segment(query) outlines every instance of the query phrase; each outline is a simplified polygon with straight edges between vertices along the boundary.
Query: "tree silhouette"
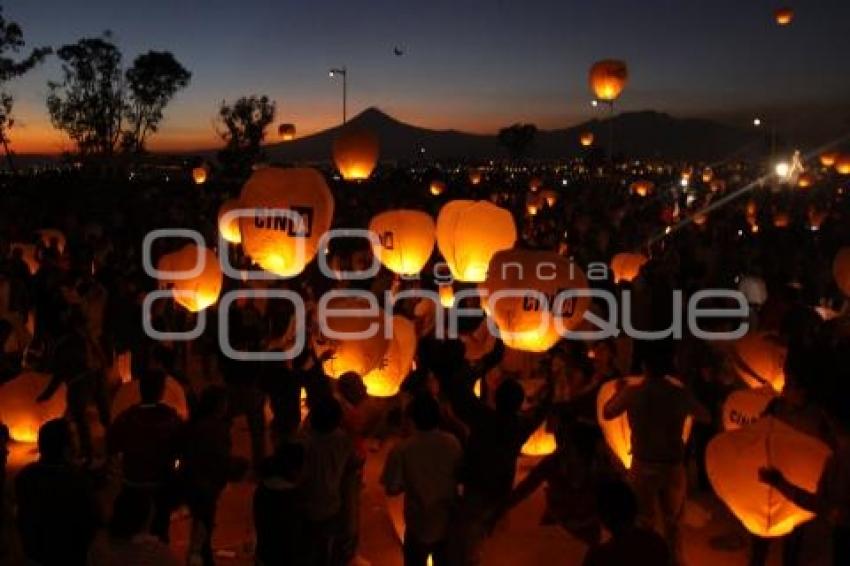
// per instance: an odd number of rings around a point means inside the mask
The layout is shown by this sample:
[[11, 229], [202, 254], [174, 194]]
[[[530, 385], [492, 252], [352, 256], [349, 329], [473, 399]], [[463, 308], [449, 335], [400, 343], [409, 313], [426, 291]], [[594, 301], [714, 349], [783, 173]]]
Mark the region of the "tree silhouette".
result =
[[34, 49], [27, 55], [20, 59], [10, 56], [19, 54], [25, 45], [22, 28], [16, 23], [5, 19], [2, 13], [2, 6], [0, 6], [0, 143], [3, 147], [9, 168], [14, 171], [13, 153], [10, 148], [9, 130], [13, 127], [14, 123], [12, 116], [14, 97], [6, 91], [6, 83], [15, 78], [20, 77], [42, 61], [51, 52], [50, 48], [43, 47]]
[[80, 39], [77, 43], [66, 45], [58, 49], [57, 55], [62, 62], [63, 82], [48, 82], [50, 91], [47, 101], [48, 110], [54, 127], [63, 131], [75, 142], [82, 156], [111, 156], [121, 135], [122, 120], [126, 111], [123, 76], [121, 67], [122, 57], [120, 50], [111, 42], [111, 35], [107, 32], [101, 37]]
[[127, 113], [129, 128], [124, 134], [123, 145], [128, 149], [139, 153], [143, 151], [148, 134], [156, 132], [163, 115], [164, 108], [179, 90], [188, 86], [192, 74], [182, 66], [170, 52], [150, 51], [137, 57], [125, 74], [129, 91], [129, 102]]
[[235, 173], [245, 173], [262, 155], [261, 144], [265, 137], [266, 129], [274, 120], [276, 109], [275, 103], [266, 96], [251, 95], [246, 97], [242, 97], [230, 104], [224, 101], [220, 104], [218, 120], [224, 128], [218, 132], [225, 142], [225, 146], [219, 153], [219, 160], [226, 170]]
[[513, 159], [521, 159], [525, 157], [532, 146], [537, 132], [537, 127], [533, 124], [517, 124], [501, 129], [498, 134], [499, 143], [504, 146]]

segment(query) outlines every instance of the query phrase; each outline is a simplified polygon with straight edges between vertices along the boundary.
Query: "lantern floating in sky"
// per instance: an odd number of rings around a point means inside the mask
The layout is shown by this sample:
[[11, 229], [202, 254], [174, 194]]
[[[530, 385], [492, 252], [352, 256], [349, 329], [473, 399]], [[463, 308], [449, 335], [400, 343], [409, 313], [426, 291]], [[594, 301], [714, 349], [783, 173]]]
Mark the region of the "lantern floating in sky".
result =
[[278, 132], [279, 135], [283, 141], [290, 141], [294, 139], [296, 135], [296, 129], [294, 124], [288, 123], [284, 123], [279, 125]]
[[565, 292], [560, 301], [557, 296], [564, 292], [586, 290], [588, 283], [582, 270], [567, 259], [553, 252], [522, 250], [505, 250], [495, 254], [490, 262], [486, 279], [479, 287], [482, 292], [482, 307], [498, 328], [503, 342], [510, 348], [531, 352], [543, 352], [549, 350], [568, 332], [575, 329], [581, 322], [590, 302], [589, 296], [571, 296]]
[[536, 216], [542, 207], [543, 200], [539, 193], [528, 193], [526, 200], [526, 213], [530, 216]]
[[192, 169], [192, 178], [194, 183], [198, 185], [202, 185], [207, 181], [208, 175], [208, 169], [204, 166], [199, 166]]
[[839, 155], [836, 159], [835, 164], [835, 168], [838, 173], [842, 175], [850, 175], [850, 153], [845, 153]]
[[172, 286], [174, 300], [183, 307], [192, 312], [198, 312], [216, 303], [221, 291], [223, 278], [218, 257], [210, 250], [204, 247], [199, 247], [194, 243], [188, 243], [177, 251], [166, 255], [161, 258], [157, 267], [161, 271], [178, 274], [183, 273], [191, 273], [199, 263], [203, 261], [203, 267], [200, 273], [193, 277], [185, 278], [178, 275], [172, 276], [164, 275], [161, 283]]
[[646, 197], [650, 195], [653, 191], [655, 187], [654, 182], [647, 180], [638, 180], [631, 183], [630, 188], [631, 193], [641, 197]]
[[710, 167], [706, 167], [703, 169], [702, 176], [702, 181], [707, 184], [711, 182], [713, 178], [714, 174], [712, 168]]
[[820, 162], [823, 167], [829, 168], [834, 166], [839, 156], [839, 153], [834, 151], [830, 151], [822, 153], [819, 157]]
[[488, 264], [495, 253], [513, 247], [517, 236], [513, 217], [510, 212], [487, 201], [455, 200], [447, 203], [440, 209], [437, 221], [437, 245], [447, 263], [454, 279], [464, 282], [483, 282], [486, 276]]
[[786, 535], [799, 525], [813, 518], [813, 514], [798, 507], [782, 495], [779, 491], [760, 481], [759, 470], [766, 467], [777, 468], [790, 483], [809, 492], [815, 492], [826, 461], [831, 450], [820, 440], [800, 432], [772, 416], [766, 416], [749, 426], [719, 434], [710, 441], [706, 450], [706, 471], [715, 493], [750, 532], [760, 537], [777, 537]]
[[535, 176], [530, 179], [529, 184], [529, 189], [531, 192], [535, 192], [539, 190], [543, 183], [541, 179], [540, 178]]
[[555, 190], [548, 189], [541, 192], [540, 195], [541, 198], [546, 204], [549, 208], [553, 208], [557, 202], [558, 198], [558, 194]]
[[555, 435], [547, 430], [547, 423], [543, 422], [540, 426], [528, 439], [522, 447], [521, 452], [523, 455], [531, 457], [540, 457], [550, 455], [557, 449]]
[[384, 316], [379, 310], [370, 308], [370, 302], [362, 297], [338, 296], [330, 299], [325, 310], [323, 330], [329, 330], [335, 333], [350, 335], [359, 334], [363, 337], [351, 337], [337, 338], [320, 334], [314, 335], [313, 346], [318, 358], [328, 351], [332, 351], [332, 356], [323, 362], [324, 373], [335, 379], [348, 372], [353, 372], [363, 377], [381, 364], [391, 341], [385, 337]]
[[218, 226], [219, 232], [223, 239], [230, 243], [237, 244], [241, 243], [241, 234], [239, 226], [239, 219], [235, 214], [226, 222], [224, 218], [228, 212], [242, 208], [239, 199], [229, 199], [223, 203], [219, 209], [218, 216]]
[[455, 299], [454, 295], [453, 286], [449, 283], [439, 285], [438, 292], [440, 303], [444, 308], [453, 308]]
[[729, 394], [722, 405], [722, 420], [723, 430], [735, 430], [753, 423], [760, 419], [771, 401], [777, 397], [776, 392], [770, 387], [765, 386], [755, 389], [739, 389]]
[[833, 276], [838, 287], [846, 297], [850, 297], [850, 247], [842, 247], [837, 253], [833, 262]]
[[779, 210], [774, 212], [773, 219], [773, 223], [775, 228], [783, 229], [788, 227], [790, 224], [790, 215], [787, 211]]
[[402, 383], [412, 368], [417, 342], [416, 332], [414, 323], [403, 316], [395, 315], [392, 319], [392, 338], [385, 354], [379, 365], [364, 376], [363, 381], [367, 389], [368, 394], [374, 397], [391, 397], [397, 394]]
[[[602, 384], [597, 397], [597, 420], [601, 428], [607, 444], [611, 450], [618, 458], [626, 469], [630, 469], [632, 464], [631, 433], [627, 411], [613, 419], [605, 419], [604, 414], [605, 405], [616, 395], [619, 380], [611, 380]], [[688, 416], [683, 423], [682, 438], [683, 444], [688, 442], [692, 426], [692, 417]], [[628, 385], [637, 385], [645, 378], [637, 376], [625, 378]], [[677, 387], [684, 387], [681, 382], [671, 377], [665, 378]]]
[[38, 233], [42, 243], [45, 248], [50, 248], [55, 246], [60, 255], [63, 254], [66, 246], [66, 237], [60, 230], [54, 229], [40, 229]]
[[811, 174], [807, 173], [803, 173], [799, 175], [797, 182], [797, 186], [802, 189], [810, 188], [814, 183], [814, 179]]
[[[122, 384], [117, 391], [113, 400], [111, 410], [113, 418], [141, 402], [140, 384], [139, 380], [134, 380]], [[184, 420], [188, 419], [188, 406], [184, 389], [180, 383], [171, 376], [167, 376], [165, 380], [165, 386], [162, 403], [170, 407]]]
[[766, 385], [770, 386], [777, 392], [781, 392], [784, 387], [785, 381], [784, 365], [787, 354], [787, 349], [775, 335], [759, 331], [750, 331], [749, 333], [732, 343], [732, 362], [740, 378], [751, 388], [759, 388]]
[[593, 145], [594, 139], [594, 134], [591, 132], [582, 132], [579, 139], [582, 147], [589, 147]]
[[789, 7], [783, 7], [775, 10], [774, 15], [776, 23], [781, 26], [786, 26], [791, 24], [794, 18], [794, 10]]
[[443, 194], [446, 190], [446, 185], [443, 181], [439, 180], [432, 180], [429, 186], [430, 193], [434, 196], [439, 196]]
[[334, 140], [332, 150], [334, 162], [344, 180], [365, 180], [370, 176], [378, 161], [380, 148], [378, 137], [369, 130], [363, 128], [344, 126]]
[[256, 263], [265, 270], [283, 277], [290, 277], [300, 274], [308, 263], [315, 257], [320, 238], [330, 227], [334, 210], [334, 200], [324, 178], [317, 170], [310, 168], [283, 169], [274, 167], [267, 167], [253, 173], [242, 189], [240, 200], [242, 208], [253, 209], [253, 213], [239, 219], [240, 229], [244, 251]]
[[419, 273], [431, 256], [435, 241], [435, 227], [432, 217], [424, 212], [413, 210], [392, 210], [378, 214], [372, 218], [368, 228], [378, 237], [379, 244], [373, 243], [373, 252], [382, 264], [395, 273], [402, 275], [414, 275]]
[[807, 208], [807, 219], [810, 230], [815, 231], [819, 230], [826, 219], [828, 215], [826, 211], [819, 210], [818, 208], [812, 205]]
[[475, 185], [481, 184], [482, 176], [482, 171], [478, 168], [470, 168], [468, 171], [468, 176], [470, 184]]
[[611, 267], [614, 277], [614, 283], [632, 282], [639, 274], [642, 267], [648, 260], [644, 255], [636, 253], [618, 253], [611, 259]]
[[11, 439], [17, 442], [33, 443], [37, 441], [39, 428], [46, 422], [64, 416], [66, 405], [66, 387], [62, 383], [49, 400], [42, 402], [36, 400], [51, 381], [51, 377], [46, 374], [31, 372], [25, 372], [0, 385], [0, 422], [4, 423], [9, 429]]
[[616, 60], [602, 60], [594, 64], [591, 68], [589, 74], [589, 79], [590, 87], [597, 99], [608, 102], [612, 102], [618, 98], [626, 85], [628, 78], [628, 72], [626, 64], [622, 61]]

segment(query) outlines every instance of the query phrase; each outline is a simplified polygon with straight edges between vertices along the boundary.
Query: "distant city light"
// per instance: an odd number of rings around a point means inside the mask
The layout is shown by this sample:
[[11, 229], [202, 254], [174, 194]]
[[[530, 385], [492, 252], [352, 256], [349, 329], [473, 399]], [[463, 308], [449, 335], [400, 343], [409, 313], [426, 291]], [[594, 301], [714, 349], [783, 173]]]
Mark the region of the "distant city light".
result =
[[761, 126], [761, 119], [759, 118], [755, 118], [753, 121], [753, 125], [757, 127]]

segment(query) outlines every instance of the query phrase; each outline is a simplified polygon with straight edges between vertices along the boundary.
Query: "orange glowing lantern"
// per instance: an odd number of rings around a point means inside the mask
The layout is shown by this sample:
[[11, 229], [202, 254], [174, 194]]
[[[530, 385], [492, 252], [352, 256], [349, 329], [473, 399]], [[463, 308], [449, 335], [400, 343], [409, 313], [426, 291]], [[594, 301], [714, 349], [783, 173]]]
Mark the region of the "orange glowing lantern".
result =
[[650, 195], [653, 191], [655, 187], [654, 183], [648, 180], [639, 180], [633, 182], [630, 186], [631, 193], [641, 197], [646, 197]]
[[[626, 469], [630, 469], [632, 464], [631, 431], [627, 411], [613, 419], [605, 419], [604, 414], [604, 409], [607, 403], [615, 396], [618, 386], [618, 380], [612, 380], [602, 384], [597, 397], [597, 420], [607, 444]], [[693, 418], [688, 416], [683, 423], [682, 438], [683, 444], [687, 443], [690, 436]], [[644, 378], [637, 376], [625, 377], [627, 385], [639, 385]], [[684, 387], [682, 383], [675, 378], [667, 377], [666, 379], [678, 387]]]
[[708, 215], [703, 213], [696, 213], [691, 218], [693, 223], [697, 226], [703, 226], [707, 223]]
[[732, 343], [732, 362], [740, 378], [750, 387], [755, 389], [767, 385], [773, 388], [778, 394], [784, 388], [785, 380], [784, 366], [787, 355], [787, 349], [775, 335], [757, 331], [752, 331]]
[[225, 221], [225, 215], [229, 212], [242, 208], [239, 199], [229, 199], [223, 203], [219, 209], [218, 216], [218, 226], [221, 237], [226, 241], [233, 244], [237, 244], [241, 243], [241, 234], [239, 226], [239, 220], [238, 216], [234, 215], [227, 221]]
[[[318, 358], [330, 350], [333, 356], [323, 362], [324, 374], [336, 379], [348, 372], [354, 372], [361, 376], [365, 376], [380, 365], [390, 345], [390, 340], [385, 336], [384, 315], [377, 309], [372, 309], [368, 300], [361, 297], [338, 296], [330, 298], [322, 315], [324, 324], [320, 325], [322, 331], [314, 336], [313, 347]], [[337, 334], [336, 336], [324, 334], [325, 332]]]
[[192, 169], [192, 178], [194, 183], [198, 185], [202, 185], [207, 181], [208, 177], [208, 171], [206, 166], [199, 166]]
[[821, 165], [826, 168], [829, 168], [834, 166], [839, 156], [839, 153], [834, 151], [828, 151], [830, 152], [825, 152], [820, 155], [819, 158]]
[[582, 147], [589, 147], [593, 145], [594, 139], [594, 134], [591, 132], [583, 132], [580, 136], [579, 140]]
[[379, 365], [364, 376], [363, 381], [370, 396], [377, 397], [391, 397], [397, 394], [403, 381], [412, 369], [417, 340], [416, 332], [414, 323], [403, 316], [395, 315], [392, 319], [392, 338], [385, 354]]
[[546, 204], [549, 208], [553, 208], [557, 202], [558, 198], [558, 193], [551, 189], [547, 189], [540, 193], [541, 198]]
[[839, 250], [834, 258], [833, 267], [833, 276], [838, 287], [846, 297], [850, 297], [850, 247], [844, 247]]
[[707, 184], [711, 182], [713, 178], [714, 174], [712, 168], [710, 167], [705, 167], [702, 173], [702, 181]]
[[820, 210], [814, 206], [810, 206], [807, 210], [807, 215], [809, 227], [811, 230], [816, 231], [820, 229], [823, 223], [826, 219], [828, 215], [827, 212]]
[[254, 213], [240, 219], [239, 223], [244, 251], [256, 263], [265, 270], [283, 277], [290, 277], [300, 274], [306, 266], [316, 255], [319, 241], [330, 227], [334, 210], [334, 200], [324, 178], [317, 170], [310, 168], [281, 169], [274, 167], [268, 167], [254, 172], [243, 187], [240, 198], [241, 206], [246, 209], [252, 209]]
[[382, 264], [395, 273], [402, 275], [414, 275], [419, 273], [431, 256], [435, 241], [435, 227], [432, 217], [424, 212], [412, 210], [394, 210], [375, 215], [369, 225], [369, 230], [378, 236], [379, 243], [373, 243], [373, 252]]
[[542, 180], [538, 177], [532, 177], [529, 182], [529, 189], [531, 192], [535, 192], [539, 190], [542, 185]]
[[[166, 255], [161, 258], [157, 267], [161, 271], [168, 272], [162, 276], [161, 284], [172, 287], [173, 297], [176, 302], [191, 312], [198, 312], [216, 303], [221, 291], [223, 278], [218, 257], [210, 250], [206, 248], [200, 248], [194, 243], [188, 243], [177, 251]], [[192, 275], [197, 265], [203, 264], [197, 275]], [[191, 277], [180, 276], [181, 272]]]
[[446, 190], [446, 185], [443, 181], [437, 180], [432, 180], [429, 186], [430, 193], [434, 196], [439, 196], [443, 194]]
[[618, 253], [612, 258], [611, 265], [615, 283], [631, 282], [638, 276], [643, 265], [647, 263], [648, 259], [644, 255], [636, 253]]
[[485, 280], [489, 263], [494, 254], [499, 251], [509, 249], [514, 245], [517, 235], [513, 217], [510, 212], [487, 201], [455, 200], [447, 203], [441, 208], [437, 220], [437, 246], [448, 264], [454, 279], [463, 282], [481, 282]]
[[725, 191], [726, 187], [726, 182], [723, 180], [714, 178], [710, 184], [710, 190], [714, 193], [721, 192]]
[[36, 443], [38, 436], [38, 430], [44, 423], [63, 416], [66, 408], [66, 388], [63, 383], [48, 401], [40, 402], [35, 399], [46, 389], [51, 380], [50, 375], [32, 372], [26, 372], [17, 376], [0, 386], [0, 422], [4, 423], [9, 429], [11, 439], [17, 442], [28, 443]]
[[528, 439], [522, 447], [521, 452], [523, 455], [531, 457], [541, 457], [549, 455], [555, 452], [556, 448], [557, 449], [555, 435], [547, 430], [547, 423], [543, 422], [540, 426]]
[[812, 175], [808, 173], [803, 173], [798, 176], [797, 186], [802, 189], [806, 189], [811, 187], [814, 183], [814, 179]]
[[453, 308], [455, 299], [454, 294], [453, 287], [450, 283], [446, 284], [439, 285], [438, 292], [441, 305], [445, 308]]
[[616, 60], [602, 60], [594, 64], [591, 68], [589, 74], [589, 79], [590, 87], [597, 99], [608, 102], [612, 102], [618, 98], [625, 87], [628, 79], [628, 72], [626, 64], [622, 61]]
[[543, 200], [538, 193], [528, 193], [526, 200], [526, 213], [530, 216], [536, 216], [542, 207]]
[[774, 15], [776, 23], [781, 26], [786, 26], [791, 24], [794, 18], [794, 10], [789, 7], [783, 7], [775, 10]]
[[376, 165], [379, 157], [380, 148], [377, 136], [369, 130], [351, 126], [343, 128], [334, 140], [332, 150], [334, 163], [344, 179], [357, 181], [366, 179], [370, 176]]
[[801, 433], [774, 417], [766, 416], [749, 426], [719, 434], [710, 441], [706, 450], [706, 471], [716, 494], [742, 523], [748, 531], [760, 537], [778, 537], [786, 535], [799, 525], [813, 518], [813, 514], [800, 508], [784, 497], [779, 491], [760, 481], [759, 470], [768, 467], [777, 468], [790, 483], [809, 492], [815, 492], [825, 463], [831, 452], [827, 445], [814, 437]]
[[54, 229], [42, 229], [38, 231], [42, 244], [46, 248], [50, 248], [55, 246], [60, 255], [63, 254], [66, 246], [66, 237], [60, 230]]
[[482, 307], [498, 328], [502, 340], [509, 348], [531, 352], [543, 352], [548, 350], [570, 331], [575, 329], [581, 322], [591, 300], [587, 295], [577, 296], [577, 292], [587, 289], [587, 280], [582, 270], [567, 259], [553, 252], [522, 250], [505, 250], [495, 254], [490, 262], [486, 279], [479, 287], [482, 294]]
[[781, 211], [775, 211], [773, 217], [773, 223], [775, 228], [783, 229], [788, 227], [790, 224], [790, 216], [788, 212], [779, 210]]
[[[134, 380], [124, 383], [119, 387], [113, 400], [111, 411], [114, 418], [127, 410], [141, 403], [141, 399], [140, 384], [139, 380]], [[181, 384], [171, 376], [167, 376], [165, 380], [165, 386], [163, 396], [162, 403], [170, 407], [184, 420], [188, 419], [189, 412], [185, 392]]]
[[771, 387], [761, 387], [756, 389], [741, 389], [734, 391], [728, 395], [722, 406], [722, 422], [724, 431], [735, 430], [753, 423], [761, 418], [770, 402], [778, 396]]
[[835, 162], [835, 168], [838, 173], [842, 175], [850, 175], [850, 153], [846, 153], [839, 155]]
[[295, 139], [296, 133], [296, 129], [294, 124], [288, 123], [280, 124], [278, 129], [278, 133], [280, 137], [283, 141], [291, 141]]
[[468, 178], [471, 185], [477, 185], [481, 183], [482, 179], [482, 171], [478, 168], [470, 168], [468, 171]]

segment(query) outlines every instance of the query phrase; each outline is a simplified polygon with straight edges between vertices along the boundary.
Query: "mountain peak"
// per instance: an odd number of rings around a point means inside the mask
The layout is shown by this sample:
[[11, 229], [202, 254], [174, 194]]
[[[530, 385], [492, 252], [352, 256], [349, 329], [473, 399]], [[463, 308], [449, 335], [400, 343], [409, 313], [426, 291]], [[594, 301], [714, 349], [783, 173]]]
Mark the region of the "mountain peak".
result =
[[375, 106], [371, 106], [361, 112], [349, 120], [350, 123], [356, 123], [366, 125], [372, 124], [393, 123], [400, 123], [399, 121], [384, 112]]

